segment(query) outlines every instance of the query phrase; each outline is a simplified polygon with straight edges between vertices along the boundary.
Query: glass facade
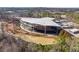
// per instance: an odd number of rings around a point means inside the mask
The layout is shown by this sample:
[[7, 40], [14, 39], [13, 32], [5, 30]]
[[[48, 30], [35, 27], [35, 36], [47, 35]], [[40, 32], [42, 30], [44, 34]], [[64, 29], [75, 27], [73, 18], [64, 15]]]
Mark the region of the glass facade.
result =
[[41, 33], [48, 34], [58, 34], [59, 33], [61, 29], [57, 27], [53, 26], [45, 26], [34, 24], [29, 23], [27, 22], [21, 21], [21, 26], [25, 29], [23, 30], [28, 30]]
[[29, 29], [27, 30], [32, 30], [32, 24], [22, 21], [21, 20], [21, 25], [25, 30]]

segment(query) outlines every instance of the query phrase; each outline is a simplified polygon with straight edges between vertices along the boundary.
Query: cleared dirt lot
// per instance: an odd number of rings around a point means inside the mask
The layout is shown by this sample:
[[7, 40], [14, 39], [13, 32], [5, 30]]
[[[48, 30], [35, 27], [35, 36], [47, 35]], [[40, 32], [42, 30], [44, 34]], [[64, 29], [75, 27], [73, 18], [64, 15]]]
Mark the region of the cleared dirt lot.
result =
[[[28, 35], [28, 34], [16, 33], [18, 34], [13, 34], [16, 36], [21, 38], [26, 41], [35, 43], [45, 45], [49, 44], [53, 44], [57, 42], [56, 41], [55, 38], [50, 38], [38, 36]], [[29, 39], [26, 39], [27, 38]]]

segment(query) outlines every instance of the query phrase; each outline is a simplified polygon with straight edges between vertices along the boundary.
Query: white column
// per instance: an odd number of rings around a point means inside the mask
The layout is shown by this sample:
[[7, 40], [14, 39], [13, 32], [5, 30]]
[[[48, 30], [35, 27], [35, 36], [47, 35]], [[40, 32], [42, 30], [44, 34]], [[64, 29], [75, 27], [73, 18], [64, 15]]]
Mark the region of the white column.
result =
[[44, 33], [46, 36], [46, 26], [44, 26]]

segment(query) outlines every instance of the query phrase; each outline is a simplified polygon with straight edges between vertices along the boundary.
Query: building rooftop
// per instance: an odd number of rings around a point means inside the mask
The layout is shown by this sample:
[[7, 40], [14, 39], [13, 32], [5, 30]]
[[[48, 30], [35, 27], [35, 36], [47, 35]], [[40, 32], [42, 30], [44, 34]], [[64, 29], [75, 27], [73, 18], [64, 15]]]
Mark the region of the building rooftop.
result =
[[79, 37], [79, 29], [75, 28], [71, 29], [63, 29], [72, 35], [76, 37]]
[[61, 26], [59, 25], [52, 20], [56, 18], [52, 18], [46, 17], [44, 18], [21, 18], [21, 20], [32, 24], [36, 24], [46, 26]]

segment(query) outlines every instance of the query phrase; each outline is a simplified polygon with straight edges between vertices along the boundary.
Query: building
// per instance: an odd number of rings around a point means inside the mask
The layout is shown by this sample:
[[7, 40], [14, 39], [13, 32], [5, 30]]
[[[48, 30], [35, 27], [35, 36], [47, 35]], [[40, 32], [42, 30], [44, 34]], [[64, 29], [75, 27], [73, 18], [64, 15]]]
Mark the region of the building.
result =
[[[54, 21], [56, 23], [59, 24], [62, 30], [64, 30], [66, 32], [75, 37], [79, 38], [79, 28], [77, 28], [75, 25], [79, 25], [75, 23], [65, 19], [59, 19], [59, 20], [56, 20], [56, 19]], [[79, 27], [79, 26], [78, 27]]]
[[20, 22], [20, 26], [23, 30], [31, 32], [38, 33], [46, 35], [48, 34], [49, 35], [58, 35], [62, 29], [63, 30], [66, 32], [67, 32], [71, 35], [77, 37], [79, 37], [79, 29], [75, 27], [74, 26], [75, 23], [72, 22], [65, 19], [58, 19], [46, 17], [42, 18], [21, 18]]
[[28, 30], [32, 32], [34, 32], [41, 33], [46, 35], [47, 34], [58, 34], [60, 30], [60, 25], [59, 25], [54, 22], [53, 21], [54, 18], [44, 17], [46, 18], [21, 18], [20, 23], [21, 21], [21, 26], [20, 27], [26, 31]]

